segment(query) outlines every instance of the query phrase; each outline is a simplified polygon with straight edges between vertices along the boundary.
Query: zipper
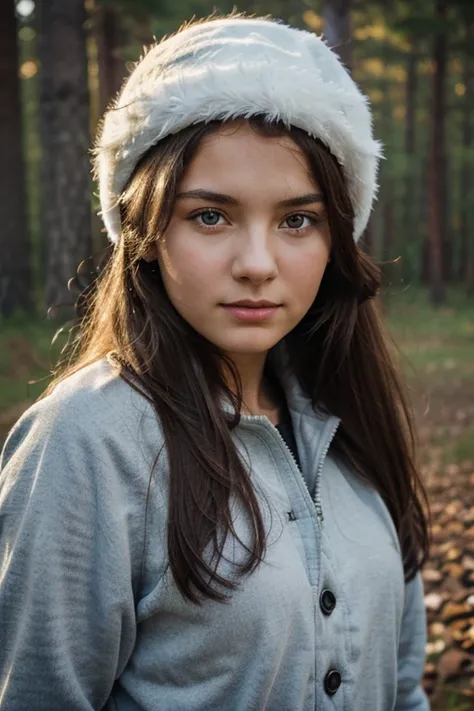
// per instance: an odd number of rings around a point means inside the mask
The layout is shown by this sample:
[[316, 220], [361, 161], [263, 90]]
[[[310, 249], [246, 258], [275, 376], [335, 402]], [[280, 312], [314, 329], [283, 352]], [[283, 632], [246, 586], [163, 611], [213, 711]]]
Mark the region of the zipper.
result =
[[[296, 459], [286, 442], [278, 430], [272, 425], [273, 428], [278, 438], [291, 459], [299, 476], [303, 483], [311, 502], [312, 500], [316, 507], [316, 502], [312, 498], [304, 476], [303, 475]], [[319, 515], [317, 507], [316, 508], [316, 512], [320, 521]]]
[[319, 458], [316, 474], [314, 501], [319, 521], [322, 522], [324, 518], [321, 499], [321, 475], [325, 460], [340, 423], [338, 419], [333, 425], [325, 446]]
[[338, 420], [332, 424], [332, 428], [323, 450], [319, 458], [316, 475], [314, 499], [311, 495], [305, 478], [302, 473], [295, 456], [278, 430], [269, 420], [266, 416], [260, 415], [241, 415], [241, 420], [245, 420], [249, 422], [256, 421], [271, 425], [272, 430], [279, 440], [288, 454], [308, 494], [309, 499], [314, 503], [318, 521], [321, 525], [324, 519], [320, 490], [320, 479], [325, 460], [332, 442], [339, 426], [340, 421]]

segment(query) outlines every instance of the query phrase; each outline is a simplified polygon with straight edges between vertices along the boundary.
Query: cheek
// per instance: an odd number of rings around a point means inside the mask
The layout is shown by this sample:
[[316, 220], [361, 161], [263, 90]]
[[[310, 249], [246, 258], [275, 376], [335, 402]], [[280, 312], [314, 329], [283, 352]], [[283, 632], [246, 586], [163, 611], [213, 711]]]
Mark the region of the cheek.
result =
[[316, 296], [321, 281], [328, 262], [329, 252], [326, 248], [318, 248], [320, 249], [309, 250], [295, 259], [286, 261], [287, 276], [293, 293], [298, 296], [298, 300], [304, 305], [310, 305]]
[[191, 239], [177, 239], [164, 240], [159, 247], [159, 262], [165, 284], [170, 294], [182, 295], [186, 294], [191, 295], [208, 291], [220, 270], [220, 266], [216, 259], [216, 254], [212, 255], [209, 251], [201, 248]]

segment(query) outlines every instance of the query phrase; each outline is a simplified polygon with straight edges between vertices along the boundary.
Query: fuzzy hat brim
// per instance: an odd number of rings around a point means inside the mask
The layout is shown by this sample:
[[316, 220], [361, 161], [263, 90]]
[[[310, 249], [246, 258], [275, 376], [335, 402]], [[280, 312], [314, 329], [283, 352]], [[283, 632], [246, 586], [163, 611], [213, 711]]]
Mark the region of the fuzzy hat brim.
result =
[[117, 244], [121, 230], [118, 200], [140, 158], [160, 140], [198, 122], [247, 118], [257, 114], [302, 129], [325, 144], [343, 168], [355, 215], [354, 238], [358, 239], [366, 227], [377, 190], [377, 171], [381, 150], [380, 143], [373, 138], [371, 113], [366, 99], [339, 60], [322, 39], [309, 32], [300, 31], [272, 21], [233, 18], [213, 21], [189, 27], [150, 50], [134, 70], [116, 104], [106, 114], [101, 135], [95, 150], [95, 170], [98, 177], [102, 215], [110, 240]]

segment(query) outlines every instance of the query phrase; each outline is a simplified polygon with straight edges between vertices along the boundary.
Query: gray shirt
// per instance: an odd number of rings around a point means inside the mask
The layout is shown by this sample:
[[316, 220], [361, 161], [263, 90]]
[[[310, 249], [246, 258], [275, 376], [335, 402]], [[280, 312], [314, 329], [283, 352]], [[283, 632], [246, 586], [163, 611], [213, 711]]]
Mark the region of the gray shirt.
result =
[[[259, 499], [268, 537], [265, 559], [253, 573], [244, 578], [227, 605], [209, 600], [199, 607], [182, 599], [167, 565], [167, 462], [160, 425], [149, 403], [119, 377], [105, 358], [65, 380], [52, 394], [29, 409], [12, 430], [2, 453], [0, 484], [0, 710], [11, 711], [315, 711], [425, 711], [430, 707], [420, 685], [424, 662], [425, 617], [420, 576], [405, 586], [399, 546], [392, 520], [380, 496], [331, 456], [330, 443], [339, 423], [336, 418], [319, 416], [291, 376], [282, 376], [301, 465], [301, 472], [279, 433], [266, 417], [243, 417], [234, 434], [235, 443], [248, 466]], [[234, 524], [242, 540], [249, 540], [249, 528], [237, 502], [232, 503]], [[231, 537], [224, 550], [230, 561], [242, 560], [246, 554]], [[219, 572], [232, 576], [233, 566], [223, 561]]]

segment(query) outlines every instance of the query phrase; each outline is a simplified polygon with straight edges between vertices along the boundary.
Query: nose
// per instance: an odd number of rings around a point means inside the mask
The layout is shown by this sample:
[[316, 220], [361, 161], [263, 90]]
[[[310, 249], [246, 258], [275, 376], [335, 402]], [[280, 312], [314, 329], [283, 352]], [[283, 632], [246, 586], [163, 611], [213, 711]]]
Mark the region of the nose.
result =
[[260, 228], [256, 228], [236, 236], [236, 251], [233, 259], [232, 270], [232, 275], [235, 279], [248, 281], [256, 285], [264, 283], [265, 281], [274, 279], [278, 273], [277, 263], [271, 236], [266, 229]]

